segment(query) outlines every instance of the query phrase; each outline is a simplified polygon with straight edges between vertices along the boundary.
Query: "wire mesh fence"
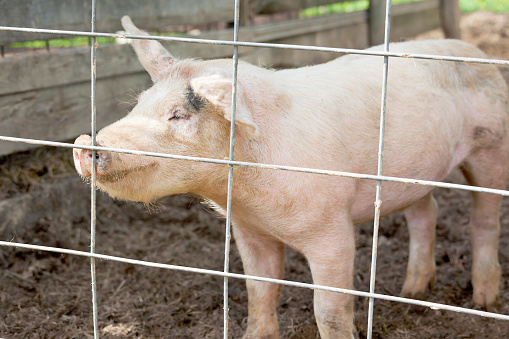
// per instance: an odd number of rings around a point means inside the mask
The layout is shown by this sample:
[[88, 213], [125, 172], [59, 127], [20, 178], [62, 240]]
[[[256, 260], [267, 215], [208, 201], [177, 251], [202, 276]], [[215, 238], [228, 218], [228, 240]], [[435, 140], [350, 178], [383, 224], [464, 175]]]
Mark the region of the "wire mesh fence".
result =
[[[413, 185], [423, 185], [497, 194], [509, 197], [509, 191], [489, 188], [408, 178], [383, 176], [383, 157], [386, 97], [390, 58], [403, 58], [499, 65], [509, 66], [509, 60], [504, 60], [391, 52], [389, 47], [391, 0], [387, 0], [386, 15], [384, 51], [376, 51], [269, 43], [258, 43], [239, 41], [239, 15], [240, 11], [239, 0], [234, 1], [234, 40], [212, 40], [182, 37], [154, 36], [149, 37], [140, 35], [103, 33], [95, 31], [96, 1], [92, 0], [91, 31], [85, 32], [0, 26], [0, 30], [8, 31], [42, 33], [75, 36], [86, 36], [92, 39], [90, 51], [91, 57], [91, 128], [93, 141], [91, 146], [77, 146], [73, 144], [34, 139], [0, 136], [0, 140], [10, 142], [18, 142], [57, 147], [87, 149], [92, 151], [91, 198], [91, 223], [90, 228], [91, 236], [90, 253], [68, 249], [11, 242], [0, 241], [0, 245], [80, 256], [90, 258], [94, 337], [99, 338], [98, 320], [101, 316], [98, 313], [96, 283], [95, 260], [99, 259], [165, 269], [177, 270], [223, 277], [224, 281], [223, 298], [224, 320], [224, 338], [228, 338], [229, 318], [229, 303], [228, 278], [248, 279], [304, 288], [350, 294], [359, 297], [369, 298], [368, 324], [367, 337], [371, 339], [374, 314], [374, 300], [379, 299], [457, 312], [509, 321], [509, 315], [499, 314], [460, 307], [375, 293], [378, 228], [380, 217], [382, 182], [395, 182]], [[246, 47], [288, 49], [366, 55], [384, 58], [382, 97], [380, 117], [380, 127], [377, 175], [372, 175], [299, 167], [237, 161], [233, 158], [235, 141], [235, 120], [238, 59], [238, 47]], [[289, 171], [353, 178], [376, 181], [375, 215], [373, 231], [372, 261], [369, 292], [365, 292], [298, 282], [239, 274], [229, 272], [231, 209], [233, 178], [233, 169], [236, 166], [258, 167], [266, 170]], [[232, 112], [229, 154], [228, 160], [177, 155], [95, 146], [96, 118], [95, 88], [96, 70], [96, 37], [107, 37], [121, 39], [146, 39], [190, 43], [228, 45], [234, 48], [232, 62], [233, 76], [232, 99]], [[228, 166], [228, 193], [225, 229], [226, 229], [224, 270], [220, 271], [157, 263], [95, 253], [96, 192], [95, 187], [95, 154], [99, 151], [105, 151], [191, 161], [206, 162]]]

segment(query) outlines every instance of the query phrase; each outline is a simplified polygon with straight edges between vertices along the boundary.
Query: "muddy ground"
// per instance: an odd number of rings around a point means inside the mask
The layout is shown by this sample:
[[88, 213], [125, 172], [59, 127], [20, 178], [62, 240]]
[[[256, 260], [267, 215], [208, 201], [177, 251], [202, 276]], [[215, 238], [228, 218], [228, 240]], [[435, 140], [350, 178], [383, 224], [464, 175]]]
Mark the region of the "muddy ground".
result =
[[[205, 275], [158, 269], [99, 260], [97, 266], [99, 328], [103, 338], [221, 338], [223, 332], [222, 279]], [[80, 257], [4, 247], [0, 249], [0, 338], [92, 338], [92, 323], [89, 260]], [[115, 201], [100, 195], [97, 210], [97, 252], [149, 261], [219, 270], [223, 270], [224, 250], [224, 221], [219, 219], [193, 197], [168, 197], [150, 211], [141, 205]], [[469, 241], [468, 218], [470, 203], [469, 192], [441, 189], [436, 192], [440, 208], [437, 229], [436, 259], [438, 275], [434, 291], [425, 298], [430, 301], [471, 308], [472, 287], [470, 282], [471, 252]], [[375, 304], [374, 338], [508, 338], [509, 322], [377, 300]], [[50, 198], [41, 198], [41, 209], [51, 209], [53, 213], [35, 214], [27, 227], [7, 232], [5, 226], [3, 237], [7, 240], [89, 251], [89, 224], [88, 211], [69, 217], [63, 209], [64, 202], [73, 207], [86, 206], [87, 186], [73, 179], [75, 183]], [[0, 158], [0, 199], [11, 200], [26, 193], [33, 197], [50, 183], [69, 181], [69, 173], [73, 172], [69, 151], [42, 148], [37, 150]], [[382, 219], [380, 234], [376, 292], [397, 295], [402, 285], [406, 268], [408, 233], [401, 213]], [[477, 45], [493, 56], [509, 59], [509, 15], [477, 13], [463, 18], [462, 31], [464, 39]], [[318, 338], [313, 316], [312, 291], [285, 287], [279, 303], [280, 332], [282, 338]], [[372, 224], [358, 226], [355, 285], [358, 290], [369, 290], [369, 269], [371, 254]], [[239, 338], [246, 326], [247, 296], [243, 280], [230, 279], [230, 337]], [[504, 199], [501, 218], [502, 230], [500, 253], [503, 281], [500, 313], [509, 314], [509, 199]], [[294, 251], [287, 249], [285, 279], [311, 283], [309, 270], [303, 257]], [[368, 300], [356, 298], [356, 323], [362, 339], [366, 336]], [[242, 273], [241, 261], [234, 245], [231, 254], [231, 271]], [[439, 37], [441, 32], [429, 32], [425, 37]]]

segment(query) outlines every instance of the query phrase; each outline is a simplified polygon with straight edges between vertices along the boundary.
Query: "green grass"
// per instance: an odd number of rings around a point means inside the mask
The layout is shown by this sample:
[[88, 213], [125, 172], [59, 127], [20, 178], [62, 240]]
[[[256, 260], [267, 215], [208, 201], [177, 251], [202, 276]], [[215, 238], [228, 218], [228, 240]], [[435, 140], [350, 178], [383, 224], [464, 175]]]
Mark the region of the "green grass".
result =
[[354, 1], [344, 2], [314, 7], [305, 9], [300, 11], [301, 17], [305, 18], [310, 17], [314, 17], [322, 15], [338, 13], [347, 13], [357, 11], [367, 10], [369, 7], [369, 0], [361, 0], [359, 1]]
[[[47, 47], [48, 42], [50, 48], [58, 48], [71, 47], [84, 46], [89, 45], [90, 37], [73, 37], [75, 38], [59, 39], [52, 39], [47, 41], [41, 40], [32, 41], [24, 42], [19, 42], [8, 45], [9, 48], [43, 48]], [[96, 41], [100, 44], [109, 43], [114, 43], [116, 39], [112, 38], [99, 37]]]
[[[348, 13], [356, 11], [367, 10], [369, 7], [369, 0], [359, 0], [355, 1], [340, 2], [332, 4], [305, 9], [301, 11], [301, 17], [311, 17], [328, 14], [343, 13]], [[391, 5], [395, 5], [412, 2], [421, 1], [423, 0], [393, 0]]]
[[463, 13], [469, 13], [474, 12], [480, 10], [484, 10], [494, 12], [505, 13], [509, 13], [509, 0], [460, 0], [460, 7]]
[[[91, 38], [83, 36], [61, 39], [39, 40], [23, 42], [12, 43], [7, 46], [9, 48], [47, 48], [49, 43], [49, 48], [59, 48], [78, 47], [90, 45]], [[117, 38], [99, 37], [96, 40], [98, 44], [111, 44], [116, 42]], [[181, 35], [181, 32], [153, 32], [153, 34], [160, 35]]]
[[[356, 1], [341, 2], [328, 5], [314, 7], [302, 10], [300, 15], [303, 17], [312, 17], [329, 14], [342, 13], [347, 13], [356, 11], [367, 10], [369, 7], [369, 0], [358, 0]], [[461, 11], [464, 13], [469, 13], [481, 10], [504, 13], [509, 13], [509, 0], [459, 0]], [[391, 5], [396, 5], [404, 3], [415, 2], [424, 0], [393, 0]]]

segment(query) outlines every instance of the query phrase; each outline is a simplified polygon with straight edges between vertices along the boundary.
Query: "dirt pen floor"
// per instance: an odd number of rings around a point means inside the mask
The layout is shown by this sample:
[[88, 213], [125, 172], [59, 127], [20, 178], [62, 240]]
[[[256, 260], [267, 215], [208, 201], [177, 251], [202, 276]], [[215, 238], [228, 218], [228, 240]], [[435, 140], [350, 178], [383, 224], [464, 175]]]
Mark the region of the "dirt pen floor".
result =
[[[219, 338], [223, 336], [222, 279], [205, 275], [158, 269], [106, 261], [97, 261], [97, 269], [99, 326], [102, 338]], [[92, 317], [89, 260], [81, 257], [3, 247], [0, 252], [0, 338], [92, 338]], [[70, 150], [41, 149], [0, 158], [0, 203], [13, 202], [9, 216], [0, 214], [0, 230], [6, 240], [89, 251], [88, 187], [77, 178], [70, 163]], [[153, 212], [137, 204], [114, 201], [100, 194], [97, 209], [97, 252], [136, 259], [217, 270], [222, 270], [224, 257], [224, 221], [219, 219], [196, 199], [188, 197], [172, 197], [163, 200]], [[440, 208], [437, 229], [436, 260], [438, 273], [435, 290], [425, 298], [434, 302], [471, 308], [472, 287], [470, 282], [471, 252], [468, 223], [470, 196], [468, 192], [440, 189], [436, 193]], [[385, 301], [375, 301], [374, 338], [509, 338], [509, 322]], [[405, 221], [400, 213], [381, 220], [376, 291], [383, 294], [398, 295], [403, 282], [408, 254], [408, 234]], [[278, 308], [281, 338], [317, 338], [311, 290], [284, 287]], [[464, 39], [477, 45], [493, 56], [509, 59], [509, 15], [477, 13], [463, 18], [462, 31]], [[357, 227], [357, 247], [355, 285], [361, 291], [368, 291], [372, 236], [372, 223]], [[247, 296], [244, 280], [230, 279], [230, 337], [239, 338], [246, 326]], [[503, 281], [500, 313], [509, 315], [509, 199], [504, 199], [501, 218], [502, 234], [500, 247]], [[285, 279], [311, 283], [310, 273], [303, 256], [287, 249]], [[356, 298], [356, 323], [362, 339], [366, 336], [368, 300]], [[237, 250], [232, 246], [231, 271], [242, 273], [241, 263]], [[7, 220], [17, 219], [27, 226], [9, 230]], [[440, 37], [439, 31], [427, 33], [426, 37]]]

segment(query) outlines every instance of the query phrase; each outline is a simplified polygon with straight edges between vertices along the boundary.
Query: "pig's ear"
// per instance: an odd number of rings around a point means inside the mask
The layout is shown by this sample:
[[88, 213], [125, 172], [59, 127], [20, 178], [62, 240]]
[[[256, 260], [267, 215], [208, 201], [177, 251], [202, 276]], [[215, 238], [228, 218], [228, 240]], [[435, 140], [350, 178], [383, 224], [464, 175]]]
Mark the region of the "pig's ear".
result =
[[[168, 72], [170, 68], [175, 61], [175, 59], [157, 40], [133, 39], [131, 43], [138, 57], [140, 62], [150, 75], [153, 81], [156, 82], [162, 79]], [[128, 34], [137, 35], [150, 35], [146, 32], [141, 30], [135, 26], [129, 16], [124, 16], [121, 20], [122, 25]]]
[[[231, 121], [232, 111], [232, 81], [217, 75], [213, 75], [211, 76], [201, 77], [191, 80], [191, 85], [195, 93], [201, 96], [214, 105], [221, 109], [226, 119]], [[249, 137], [257, 137], [259, 133], [258, 125], [254, 122], [250, 111], [246, 104], [246, 101], [242, 92], [242, 90], [239, 85], [237, 88], [237, 99], [235, 121], [246, 132]]]

